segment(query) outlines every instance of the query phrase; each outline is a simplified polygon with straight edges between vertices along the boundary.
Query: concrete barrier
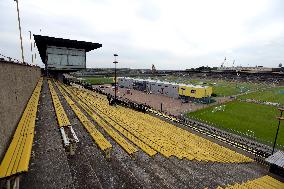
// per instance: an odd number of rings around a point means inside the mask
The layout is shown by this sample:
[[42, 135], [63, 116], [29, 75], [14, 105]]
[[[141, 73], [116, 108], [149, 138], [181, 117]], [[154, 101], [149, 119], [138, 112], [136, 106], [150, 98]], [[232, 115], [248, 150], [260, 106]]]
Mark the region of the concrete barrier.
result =
[[1, 61], [0, 59], [0, 163], [3, 158], [12, 138], [19, 120], [32, 93], [41, 74], [40, 68], [38, 67], [31, 66], [19, 64], [13, 62]]

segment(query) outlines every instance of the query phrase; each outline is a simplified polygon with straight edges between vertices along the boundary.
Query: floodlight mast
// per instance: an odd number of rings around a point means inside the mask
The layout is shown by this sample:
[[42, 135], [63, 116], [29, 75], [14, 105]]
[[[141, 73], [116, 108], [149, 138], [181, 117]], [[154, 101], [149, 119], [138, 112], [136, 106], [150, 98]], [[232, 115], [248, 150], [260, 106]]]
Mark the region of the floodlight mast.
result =
[[32, 32], [30, 31], [29, 30], [30, 36], [31, 49], [30, 47], [31, 51], [31, 58], [32, 64], [34, 64], [33, 51], [33, 47], [32, 36]]
[[116, 104], [117, 92], [117, 76], [116, 69], [116, 65], [118, 62], [116, 59], [117, 56], [118, 58], [118, 54], [114, 54], [114, 62], [113, 62], [115, 65], [115, 91], [114, 104]]
[[22, 61], [24, 64], [24, 56], [23, 47], [22, 38], [21, 27], [20, 20], [19, 9], [18, 0], [13, 0], [16, 2], [17, 8], [18, 22], [19, 31], [20, 35], [20, 41], [21, 47]]
[[279, 131], [279, 127], [282, 120], [283, 122], [284, 118], [284, 117], [282, 117], [284, 109], [284, 108], [278, 108], [278, 109], [281, 113], [280, 112], [280, 117], [277, 117], [278, 121], [279, 120], [276, 134], [273, 146], [272, 154], [272, 156], [275, 150], [276, 143]]

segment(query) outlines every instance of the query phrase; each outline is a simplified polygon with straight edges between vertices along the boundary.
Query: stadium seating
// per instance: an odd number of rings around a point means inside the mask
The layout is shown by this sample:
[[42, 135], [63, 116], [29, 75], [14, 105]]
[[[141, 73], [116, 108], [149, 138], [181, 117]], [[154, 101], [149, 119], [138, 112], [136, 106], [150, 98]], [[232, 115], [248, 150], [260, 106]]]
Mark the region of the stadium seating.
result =
[[105, 130], [107, 134], [115, 140], [129, 155], [131, 155], [136, 152], [137, 152], [137, 149], [120, 135], [112, 128], [101, 118], [96, 114], [77, 97], [67, 88], [63, 85], [62, 86], [66, 91], [69, 95], [70, 94], [73, 99], [77, 101], [84, 110], [97, 122], [97, 124]]
[[89, 119], [85, 116], [74, 102], [68, 97], [66, 93], [57, 82], [56, 85], [63, 96], [78, 118], [82, 124], [92, 137], [101, 150], [105, 152], [106, 153], [106, 157], [110, 158], [110, 150], [112, 147], [112, 146], [108, 140], [100, 133]]
[[[284, 187], [284, 183], [281, 182], [269, 176], [264, 176], [257, 179], [246, 182], [242, 184], [235, 184], [231, 186], [228, 186], [224, 189], [250, 189], [254, 188], [261, 189], [283, 189]], [[218, 187], [218, 189], [222, 189], [222, 187]]]
[[48, 81], [49, 87], [53, 102], [53, 103], [57, 117], [59, 127], [69, 126], [71, 125], [69, 120], [66, 114], [62, 105], [61, 104], [59, 99], [53, 86], [51, 81], [49, 79]]
[[[35, 122], [36, 118], [37, 110], [43, 79], [40, 78], [28, 102], [20, 120], [16, 129], [9, 147], [1, 163], [0, 168], [0, 178], [6, 178], [21, 174], [19, 173], [27, 172], [29, 167], [29, 163], [31, 155], [33, 141], [34, 135]], [[19, 180], [15, 181], [19, 184]], [[17, 184], [16, 187], [20, 187]]]
[[88, 90], [69, 87], [68, 88], [75, 98], [83, 104], [94, 114], [123, 135], [146, 153], [150, 155], [147, 149], [143, 149], [144, 145], [154, 153], [158, 152], [166, 157], [174, 156], [180, 159], [186, 158], [184, 159], [203, 161], [209, 161], [227, 163], [233, 163], [252, 162], [253, 160], [227, 148], [221, 146], [187, 131], [150, 115], [127, 108], [119, 106], [109, 106], [106, 98], [102, 95], [88, 91]]
[[[157, 152], [151, 148], [146, 144], [140, 140], [132, 134], [127, 130], [122, 127], [121, 128], [121, 123], [123, 124], [125, 123], [119, 122], [117, 121], [119, 120], [115, 120], [110, 117], [105, 115], [106, 114], [100, 113], [99, 115], [108, 123], [117, 130], [130, 141], [134, 143], [135, 145], [139, 147], [146, 153], [150, 156], [154, 156]], [[91, 110], [97, 112], [97, 108], [96, 111], [93, 106], [90, 103], [89, 99], [83, 97], [82, 100], [83, 101], [88, 104]], [[109, 107], [104, 107], [107, 108]], [[107, 112], [107, 109], [106, 110]]]
[[55, 111], [61, 135], [64, 143], [64, 147], [66, 147], [70, 153], [70, 155], [74, 155], [75, 153], [76, 145], [79, 141], [78, 137], [77, 137], [73, 128], [70, 123], [69, 119], [63, 107], [55, 90], [51, 81], [49, 80], [48, 79], [48, 83]]

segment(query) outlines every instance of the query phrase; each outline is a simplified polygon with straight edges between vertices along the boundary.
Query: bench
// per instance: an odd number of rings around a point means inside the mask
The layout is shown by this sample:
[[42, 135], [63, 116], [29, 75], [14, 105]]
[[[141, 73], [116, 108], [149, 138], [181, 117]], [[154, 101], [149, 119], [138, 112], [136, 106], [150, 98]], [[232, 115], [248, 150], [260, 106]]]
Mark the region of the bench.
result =
[[7, 179], [7, 189], [11, 188], [11, 182], [13, 182], [14, 188], [19, 188], [19, 175], [24, 172], [28, 171], [34, 135], [35, 122], [36, 118], [37, 110], [41, 88], [43, 82], [43, 78], [40, 78], [29, 100], [20, 120], [8, 149], [1, 163], [0, 168], [0, 179]]
[[79, 140], [73, 129], [66, 113], [55, 90], [51, 81], [52, 80], [48, 80], [49, 89], [52, 97], [53, 104], [55, 111], [61, 135], [64, 143], [64, 147], [67, 149], [71, 156], [75, 154], [76, 144], [77, 142], [78, 144]]

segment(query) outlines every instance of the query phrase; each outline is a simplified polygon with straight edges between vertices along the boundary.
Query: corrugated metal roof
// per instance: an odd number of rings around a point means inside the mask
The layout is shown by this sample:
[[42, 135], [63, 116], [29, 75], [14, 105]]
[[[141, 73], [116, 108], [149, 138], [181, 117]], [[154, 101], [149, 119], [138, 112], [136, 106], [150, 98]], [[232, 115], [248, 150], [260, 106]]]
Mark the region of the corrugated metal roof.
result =
[[284, 152], [282, 151], [277, 151], [277, 152], [267, 158], [266, 157], [266, 161], [272, 164], [274, 164], [280, 167], [284, 168]]
[[196, 88], [208, 88], [209, 86], [194, 85], [192, 84], [184, 84], [171, 82], [165, 81], [155, 80], [147, 79], [143, 79], [124, 77], [124, 79], [130, 79], [134, 81], [143, 81], [157, 83], [172, 85], [179, 86], [191, 87]]

